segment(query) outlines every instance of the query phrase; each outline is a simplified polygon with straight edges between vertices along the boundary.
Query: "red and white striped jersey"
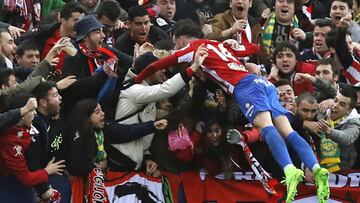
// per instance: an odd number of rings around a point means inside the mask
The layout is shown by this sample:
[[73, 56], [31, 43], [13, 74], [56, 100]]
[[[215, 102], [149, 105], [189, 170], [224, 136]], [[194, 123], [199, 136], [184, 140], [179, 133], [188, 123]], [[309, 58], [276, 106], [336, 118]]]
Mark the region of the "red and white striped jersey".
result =
[[205, 39], [199, 39], [191, 42], [187, 46], [171, 55], [155, 62], [150, 65], [136, 77], [135, 81], [138, 82], [142, 80], [156, 71], [162, 69], [173, 66], [179, 63], [188, 62], [192, 62], [194, 58], [196, 50], [201, 44], [205, 44], [208, 51], [208, 56], [203, 63], [201, 67], [203, 71], [207, 74], [207, 76], [219, 84], [222, 88], [230, 93], [232, 93], [235, 86], [242, 78], [250, 73], [245, 68], [238, 58], [251, 55], [258, 53], [260, 49], [258, 45], [249, 43], [248, 44], [240, 45], [240, 50], [234, 50], [228, 45], [217, 41]]
[[352, 61], [351, 65], [342, 72], [343, 74], [346, 78], [348, 83], [352, 85], [354, 85], [359, 82], [360, 82], [360, 62], [358, 61], [353, 57], [353, 61]]

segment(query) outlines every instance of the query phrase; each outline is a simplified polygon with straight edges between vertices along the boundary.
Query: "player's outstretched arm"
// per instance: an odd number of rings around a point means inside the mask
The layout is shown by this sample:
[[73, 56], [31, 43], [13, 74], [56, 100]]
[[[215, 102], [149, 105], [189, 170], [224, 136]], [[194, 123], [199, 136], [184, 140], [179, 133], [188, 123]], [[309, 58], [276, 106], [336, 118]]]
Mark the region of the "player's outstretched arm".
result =
[[249, 43], [239, 44], [236, 40], [232, 39], [227, 39], [229, 40], [226, 40], [222, 43], [229, 45], [230, 48], [234, 50], [234, 54], [238, 57], [244, 57], [257, 54], [260, 52], [260, 46], [256, 45], [258, 44]]
[[135, 77], [135, 83], [139, 83], [157, 71], [163, 69], [168, 68], [177, 64], [178, 62], [177, 58], [179, 58], [174, 54], [171, 55], [166, 57], [165, 57], [150, 64], [142, 71]]

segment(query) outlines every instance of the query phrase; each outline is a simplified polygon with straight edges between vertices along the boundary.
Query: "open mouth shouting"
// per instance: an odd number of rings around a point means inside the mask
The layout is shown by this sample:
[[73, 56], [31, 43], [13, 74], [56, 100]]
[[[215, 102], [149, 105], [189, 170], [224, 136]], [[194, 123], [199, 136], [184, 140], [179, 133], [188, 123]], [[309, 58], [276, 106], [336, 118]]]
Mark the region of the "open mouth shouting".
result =
[[146, 32], [141, 32], [143, 33], [138, 33], [139, 39], [144, 40], [146, 40], [147, 34]]
[[319, 41], [315, 41], [314, 46], [315, 49], [318, 50], [322, 48], [323, 47], [323, 43]]
[[282, 14], [287, 15], [289, 11], [289, 9], [287, 8], [283, 8], [280, 10]]
[[245, 10], [245, 6], [241, 3], [237, 3], [239, 4], [236, 4], [236, 8], [239, 12], [243, 12]]
[[334, 22], [337, 26], [339, 24], [342, 18], [342, 16], [340, 15], [335, 15], [334, 18]]
[[283, 71], [287, 71], [290, 70], [290, 65], [288, 64], [282, 64], [282, 69]]

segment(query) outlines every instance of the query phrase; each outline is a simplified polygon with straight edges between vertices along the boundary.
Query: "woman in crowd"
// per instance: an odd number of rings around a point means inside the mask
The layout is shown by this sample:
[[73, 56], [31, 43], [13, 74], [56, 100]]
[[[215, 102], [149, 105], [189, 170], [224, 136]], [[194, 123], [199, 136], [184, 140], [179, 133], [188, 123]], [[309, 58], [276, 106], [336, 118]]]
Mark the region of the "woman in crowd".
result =
[[107, 156], [106, 147], [108, 143], [124, 143], [152, 133], [156, 129], [160, 130], [165, 128], [167, 125], [167, 120], [151, 121], [130, 125], [124, 125], [113, 122], [105, 122], [105, 115], [97, 101], [90, 99], [86, 99], [78, 102], [70, 113], [68, 121], [69, 127], [69, 146], [67, 164], [67, 168], [71, 175], [73, 175], [72, 182], [72, 189], [74, 202], [82, 202], [82, 197], [91, 189], [92, 185], [88, 182], [87, 177], [93, 175], [95, 170], [97, 174], [101, 171], [105, 172], [107, 167]]

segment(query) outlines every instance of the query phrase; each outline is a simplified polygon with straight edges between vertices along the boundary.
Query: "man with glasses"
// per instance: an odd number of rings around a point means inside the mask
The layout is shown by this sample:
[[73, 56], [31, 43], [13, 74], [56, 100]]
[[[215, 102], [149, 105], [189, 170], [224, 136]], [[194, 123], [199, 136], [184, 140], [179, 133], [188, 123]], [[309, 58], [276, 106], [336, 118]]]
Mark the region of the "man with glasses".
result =
[[112, 1], [105, 1], [101, 2], [96, 11], [96, 16], [98, 21], [102, 23], [104, 26], [103, 31], [105, 35], [104, 43], [109, 47], [113, 47], [116, 39], [119, 35], [125, 31], [125, 27], [124, 22], [120, 21], [120, 17], [125, 11], [119, 6], [118, 2], [114, 1], [110, 0]]

